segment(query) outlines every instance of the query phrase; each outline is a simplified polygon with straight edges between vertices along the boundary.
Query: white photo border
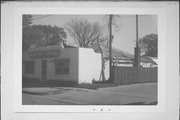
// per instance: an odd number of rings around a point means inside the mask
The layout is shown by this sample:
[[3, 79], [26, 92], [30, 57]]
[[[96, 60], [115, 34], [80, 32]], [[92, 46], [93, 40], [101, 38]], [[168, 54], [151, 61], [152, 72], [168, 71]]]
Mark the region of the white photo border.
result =
[[[14, 56], [14, 82], [14, 96], [14, 112], [87, 112], [102, 112], [101, 109], [103, 109], [103, 112], [143, 112], [141, 113], [148, 112], [165, 112], [166, 104], [166, 77], [165, 79], [166, 70], [165, 66], [166, 60], [166, 43], [163, 41], [166, 41], [166, 9], [164, 8], [141, 8], [143, 7], [130, 8], [114, 7], [110, 6], [110, 7], [105, 6], [93, 7], [92, 6], [88, 7], [73, 7], [68, 6], [64, 7], [25, 7], [15, 8], [14, 11], [14, 42]], [[22, 15], [25, 14], [59, 14], [57, 15], [66, 14], [102, 14], [114, 14], [129, 15], [133, 15], [137, 14], [139, 15], [143, 14], [148, 15], [157, 15], [158, 17], [158, 98], [158, 104], [156, 105], [118, 105], [114, 106], [110, 105], [58, 105], [22, 105]]]

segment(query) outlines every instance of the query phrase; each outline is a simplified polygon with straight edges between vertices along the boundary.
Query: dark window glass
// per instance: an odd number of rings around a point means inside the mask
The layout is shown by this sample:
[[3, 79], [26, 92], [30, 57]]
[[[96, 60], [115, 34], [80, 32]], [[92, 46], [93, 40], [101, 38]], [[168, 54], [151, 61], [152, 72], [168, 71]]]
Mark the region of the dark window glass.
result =
[[69, 61], [71, 60], [67, 59], [58, 59], [56, 60], [55, 61], [55, 74], [64, 75], [68, 75], [69, 73]]
[[34, 74], [35, 68], [35, 61], [26, 61], [24, 62], [25, 68], [25, 73], [28, 74]]

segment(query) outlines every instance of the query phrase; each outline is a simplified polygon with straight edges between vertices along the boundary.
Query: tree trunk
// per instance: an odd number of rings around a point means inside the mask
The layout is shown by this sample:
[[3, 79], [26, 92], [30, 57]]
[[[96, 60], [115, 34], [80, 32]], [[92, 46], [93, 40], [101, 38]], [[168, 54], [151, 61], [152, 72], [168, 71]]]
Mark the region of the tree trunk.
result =
[[100, 39], [98, 37], [98, 47], [99, 45], [101, 55], [102, 65], [101, 73], [102, 77], [102, 81], [105, 81], [105, 77], [104, 73], [105, 65], [104, 58], [102, 50], [100, 43]]

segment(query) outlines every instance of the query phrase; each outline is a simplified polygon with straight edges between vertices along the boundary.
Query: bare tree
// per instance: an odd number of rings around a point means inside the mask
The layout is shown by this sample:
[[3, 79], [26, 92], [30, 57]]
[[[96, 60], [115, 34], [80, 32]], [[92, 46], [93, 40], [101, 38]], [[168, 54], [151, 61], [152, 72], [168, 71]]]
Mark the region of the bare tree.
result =
[[68, 22], [65, 26], [65, 28], [70, 36], [71, 36], [72, 40], [74, 40], [75, 44], [80, 47], [88, 48], [92, 46], [95, 42], [96, 41], [98, 40], [99, 36], [103, 35], [102, 34], [102, 29], [100, 25], [96, 22], [97, 23], [91, 23], [86, 20], [80, 19], [81, 20], [75, 19], [77, 20], [71, 19], [72, 20]]
[[96, 22], [95, 23], [91, 23], [86, 20], [80, 19], [82, 20], [73, 20], [72, 18], [72, 20], [68, 22], [65, 26], [65, 30], [66, 29], [68, 33], [74, 41], [76, 45], [80, 47], [89, 48], [89, 47], [94, 49], [95, 51], [98, 50], [100, 51], [102, 60], [102, 67], [100, 79], [102, 76], [102, 81], [106, 80], [105, 79], [104, 73], [105, 65], [104, 67], [105, 63], [101, 44], [105, 44], [105, 42], [109, 39], [104, 38], [103, 33], [104, 32], [102, 26], [98, 25], [100, 24]]

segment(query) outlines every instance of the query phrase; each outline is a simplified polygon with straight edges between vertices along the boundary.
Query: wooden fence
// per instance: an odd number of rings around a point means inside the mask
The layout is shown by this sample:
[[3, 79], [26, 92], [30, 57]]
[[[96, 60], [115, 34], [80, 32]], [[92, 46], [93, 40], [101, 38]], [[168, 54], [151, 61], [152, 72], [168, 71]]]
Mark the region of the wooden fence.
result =
[[114, 72], [113, 79], [115, 84], [121, 84], [119, 85], [130, 84], [140, 83], [153, 82], [157, 82], [157, 68], [151, 68], [135, 67], [127, 67], [113, 66], [113, 74]]

